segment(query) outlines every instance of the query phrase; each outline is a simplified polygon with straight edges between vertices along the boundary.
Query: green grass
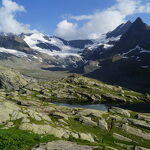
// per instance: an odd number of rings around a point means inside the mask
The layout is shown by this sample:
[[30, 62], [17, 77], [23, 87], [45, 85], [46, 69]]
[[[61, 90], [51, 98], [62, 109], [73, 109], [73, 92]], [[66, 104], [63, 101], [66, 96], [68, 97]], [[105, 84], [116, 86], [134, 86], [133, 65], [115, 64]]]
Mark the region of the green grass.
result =
[[101, 142], [103, 135], [107, 134], [109, 132], [105, 131], [104, 131], [97, 127], [93, 127], [95, 128], [79, 123], [81, 122], [74, 120], [74, 118], [68, 118], [70, 119], [65, 121], [67, 122], [70, 129], [75, 132], [84, 133], [91, 133], [92, 135], [96, 135], [98, 143], [99, 142]]
[[95, 146], [99, 146], [104, 148], [105, 150], [105, 146], [111, 146], [109, 147], [119, 148], [119, 146], [117, 146], [114, 142], [114, 138], [113, 138], [111, 133], [108, 132], [110, 131], [106, 131], [99, 129], [101, 128], [96, 127], [92, 127], [82, 124], [81, 123], [77, 121], [72, 118], [71, 118], [67, 121], [69, 125], [68, 125], [71, 129], [72, 131], [82, 133], [90, 133], [91, 135], [95, 135], [95, 141], [96, 142], [92, 143], [88, 141], [85, 141], [80, 139], [76, 139], [72, 137], [69, 138], [69, 140], [73, 142], [77, 142], [79, 144], [86, 145]]
[[0, 129], [0, 150], [28, 150], [33, 146], [40, 143], [43, 143], [53, 141], [58, 139], [53, 136], [49, 135], [40, 135], [29, 132], [18, 130], [13, 129], [3, 130]]
[[133, 140], [133, 142], [128, 142], [122, 141], [120, 142], [119, 140], [115, 139], [116, 142], [118, 142], [131, 145], [144, 147], [149, 148], [150, 148], [150, 141], [148, 140], [143, 139], [143, 138], [130, 134], [122, 130], [120, 130], [120, 128], [115, 127], [111, 130], [113, 130], [113, 132], [117, 133], [126, 137]]

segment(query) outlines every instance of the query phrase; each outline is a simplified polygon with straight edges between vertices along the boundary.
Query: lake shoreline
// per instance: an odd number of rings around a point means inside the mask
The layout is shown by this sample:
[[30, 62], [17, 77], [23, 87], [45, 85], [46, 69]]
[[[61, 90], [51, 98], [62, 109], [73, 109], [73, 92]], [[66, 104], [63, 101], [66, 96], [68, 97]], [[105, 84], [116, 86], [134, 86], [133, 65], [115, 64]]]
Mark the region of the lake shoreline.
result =
[[120, 108], [129, 110], [134, 111], [141, 113], [150, 113], [150, 104], [138, 103], [140, 104], [72, 104], [64, 103], [54, 102], [53, 104], [60, 106], [64, 106], [72, 108], [81, 108], [90, 109], [94, 109], [104, 111], [108, 111], [108, 109], [110, 109], [112, 107], [118, 107]]

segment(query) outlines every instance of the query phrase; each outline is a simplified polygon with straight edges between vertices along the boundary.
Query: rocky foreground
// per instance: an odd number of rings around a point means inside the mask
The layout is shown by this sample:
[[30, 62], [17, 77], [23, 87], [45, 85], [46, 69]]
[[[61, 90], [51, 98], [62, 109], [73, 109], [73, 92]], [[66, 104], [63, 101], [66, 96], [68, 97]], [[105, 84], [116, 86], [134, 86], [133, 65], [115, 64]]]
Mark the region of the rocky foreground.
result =
[[34, 100], [38, 99], [42, 101], [67, 103], [76, 104], [83, 104], [100, 103], [111, 104], [109, 103], [117, 104], [121, 103], [123, 104], [128, 103], [126, 104], [133, 103], [149, 103], [150, 101], [150, 95], [148, 94], [143, 94], [132, 91], [126, 90], [121, 87], [108, 85], [93, 79], [91, 79], [78, 75], [73, 75], [66, 78], [60, 80], [37, 82], [30, 82], [25, 86], [14, 92], [10, 92], [6, 94], [6, 98], [9, 99], [13, 99], [18, 100], [24, 98], [22, 99], [30, 100], [30, 99]]
[[[50, 104], [46, 102], [36, 101], [32, 101], [32, 105], [30, 102], [22, 101], [22, 104], [16, 104], [15, 102], [0, 100], [0, 132], [5, 131], [7, 134], [7, 130], [14, 133], [22, 130], [26, 132], [39, 135], [40, 139], [44, 138], [49, 135], [53, 136], [53, 139], [49, 138], [46, 138], [45, 143], [39, 143], [39, 140], [32, 144], [24, 143], [29, 146], [25, 149], [40, 150], [50, 150], [55, 149], [74, 150], [75, 148], [80, 150], [104, 149], [109, 150], [127, 150], [125, 149], [134, 150], [146, 150], [150, 149], [150, 114], [138, 113], [114, 107], [111, 108], [107, 111], [101, 111], [89, 109], [84, 109], [63, 107]], [[8, 149], [8, 147], [2, 143], [0, 146], [1, 149]], [[20, 145], [19, 149], [23, 149], [25, 145]], [[54, 142], [48, 142], [50, 141], [56, 141]], [[14, 135], [10, 135], [9, 139], [10, 137]], [[24, 140], [25, 136], [22, 140]]]
[[150, 113], [139, 113], [115, 107], [108, 108], [108, 111], [102, 111], [89, 109], [73, 108], [58, 106], [50, 103], [56, 101], [62, 102], [79, 103], [137, 103], [141, 102], [145, 103], [150, 101], [150, 96], [135, 92], [126, 90], [117, 86], [111, 86], [98, 81], [77, 75], [73, 75], [67, 78], [60, 80], [40, 82], [26, 78], [14, 70], [1, 67], [0, 78], [0, 145], [0, 149], [3, 150], [57, 150], [98, 150], [96, 149], [105, 150], [150, 150]]

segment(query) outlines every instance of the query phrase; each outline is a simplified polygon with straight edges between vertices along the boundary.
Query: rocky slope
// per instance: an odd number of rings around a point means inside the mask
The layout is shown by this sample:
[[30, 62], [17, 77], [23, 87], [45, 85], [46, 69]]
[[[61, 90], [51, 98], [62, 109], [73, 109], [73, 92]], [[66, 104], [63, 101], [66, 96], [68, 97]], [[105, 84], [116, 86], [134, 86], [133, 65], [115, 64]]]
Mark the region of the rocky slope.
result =
[[84, 103], [82, 104], [91, 103], [115, 103], [113, 104], [120, 103], [131, 103], [150, 102], [149, 96], [135, 92], [126, 90], [122, 88], [121, 87], [108, 85], [93, 79], [86, 78], [79, 75], [72, 75], [67, 78], [62, 79], [60, 80], [56, 80], [48, 82], [42, 82], [30, 84], [23, 89], [25, 91], [24, 98], [29, 99], [27, 98], [31, 96], [35, 99], [40, 99], [46, 101], [55, 102], [55, 101], [59, 102], [76, 103]]
[[[1, 73], [5, 76], [1, 76], [1, 80], [7, 78], [4, 85], [0, 91], [0, 145], [0, 150], [29, 150], [27, 149], [36, 150], [52, 150], [59, 149], [72, 150], [76, 149], [87, 150], [101, 149], [112, 150], [127, 150], [125, 149], [134, 150], [132, 149], [141, 150], [146, 150], [150, 149], [150, 113], [139, 113], [115, 107], [108, 107], [107, 111], [102, 111], [90, 109], [72, 108], [60, 106], [50, 103], [50, 101], [56, 101], [78, 103], [128, 103], [149, 102], [149, 95], [146, 95], [131, 91], [128, 91], [120, 87], [108, 85], [93, 79], [86, 78], [79, 75], [73, 75], [67, 78], [61, 80], [49, 81], [45, 82], [29, 81], [28, 82], [18, 73], [7, 68], [1, 67]], [[12, 87], [13, 84], [18, 89], [9, 89], [6, 87]]]
[[0, 91], [1, 98], [11, 100], [15, 99], [13, 100], [20, 102], [19, 99], [25, 98], [23, 99], [28, 100], [30, 99], [35, 100], [37, 99], [43, 101], [55, 102], [53, 101], [72, 103], [84, 103], [82, 104], [89, 103], [115, 103], [113, 104], [120, 103], [141, 103], [141, 102], [145, 103], [149, 103], [150, 102], [150, 98], [149, 94], [146, 95], [132, 91], [130, 91], [118, 86], [112, 86], [99, 81], [81, 76], [82, 75], [73, 74], [66, 78], [63, 78], [59, 80], [47, 81], [38, 81], [31, 78], [26, 78], [19, 73], [12, 69], [0, 66], [0, 87], [2, 91], [1, 93]]
[[[82, 149], [92, 149], [121, 150], [119, 149], [126, 150], [126, 149], [133, 150], [133, 149], [140, 150], [148, 150], [150, 147], [150, 131], [149, 133], [150, 125], [150, 115], [146, 114], [138, 113], [114, 107], [111, 108], [107, 111], [101, 111], [89, 109], [83, 109], [62, 107], [51, 104], [46, 102], [42, 102], [37, 100], [32, 101], [31, 99], [27, 101], [22, 98], [22, 103], [18, 103], [10, 101], [2, 100], [0, 102], [0, 132], [5, 132], [5, 136], [7, 136], [7, 131], [11, 132], [20, 133], [20, 137], [25, 130], [26, 134], [33, 133], [33, 135], [39, 135], [39, 139], [40, 138], [50, 135], [45, 141], [43, 138], [43, 142], [55, 140], [57, 142], [50, 142], [46, 144], [41, 144], [34, 146], [38, 140], [34, 143], [30, 143], [27, 141], [24, 146], [23, 143], [19, 145], [16, 143], [20, 141], [19, 140], [11, 144], [10, 149], [16, 144], [14, 150], [17, 150], [17, 146], [20, 146], [20, 150], [24, 148], [25, 150], [25, 145], [28, 145], [26, 149], [30, 147], [30, 149], [35, 150], [41, 149], [44, 150], [48, 149], [50, 150], [59, 149], [74, 150], [75, 147]], [[8, 149], [8, 145], [3, 143], [0, 146], [4, 147], [1, 149]], [[26, 140], [27, 136], [25, 136], [21, 141]], [[13, 134], [9, 136], [10, 139], [13, 135]], [[51, 139], [52, 136], [57, 138]], [[61, 139], [65, 141], [57, 141]], [[72, 141], [73, 142], [64, 142], [66, 141]], [[89, 145], [87, 146], [79, 146], [82, 145]], [[5, 143], [9, 143], [9, 139], [8, 141]], [[75, 144], [78, 143], [79, 145]]]

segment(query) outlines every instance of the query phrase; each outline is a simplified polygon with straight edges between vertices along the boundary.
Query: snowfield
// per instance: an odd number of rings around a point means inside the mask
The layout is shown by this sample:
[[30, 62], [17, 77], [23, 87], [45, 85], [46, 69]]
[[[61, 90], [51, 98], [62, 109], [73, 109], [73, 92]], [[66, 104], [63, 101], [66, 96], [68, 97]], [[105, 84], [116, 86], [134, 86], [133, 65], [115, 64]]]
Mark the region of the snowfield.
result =
[[[81, 51], [81, 49], [74, 48], [69, 46], [67, 46], [59, 39], [55, 37], [51, 37], [45, 38], [45, 35], [41, 33], [35, 33], [31, 35], [25, 35], [24, 41], [31, 47], [29, 48], [31, 48], [38, 51], [42, 53], [45, 53], [51, 56], [61, 56], [59, 57], [73, 56], [80, 57], [79, 51], [80, 53]], [[49, 50], [51, 49], [42, 49], [36, 45], [40, 43], [45, 43], [53, 45], [61, 49], [61, 51], [57, 51], [53, 49]]]
[[10, 49], [8, 49], [0, 47], [0, 52], [10, 54], [21, 57], [26, 57], [29, 56], [25, 53], [18, 50]]

